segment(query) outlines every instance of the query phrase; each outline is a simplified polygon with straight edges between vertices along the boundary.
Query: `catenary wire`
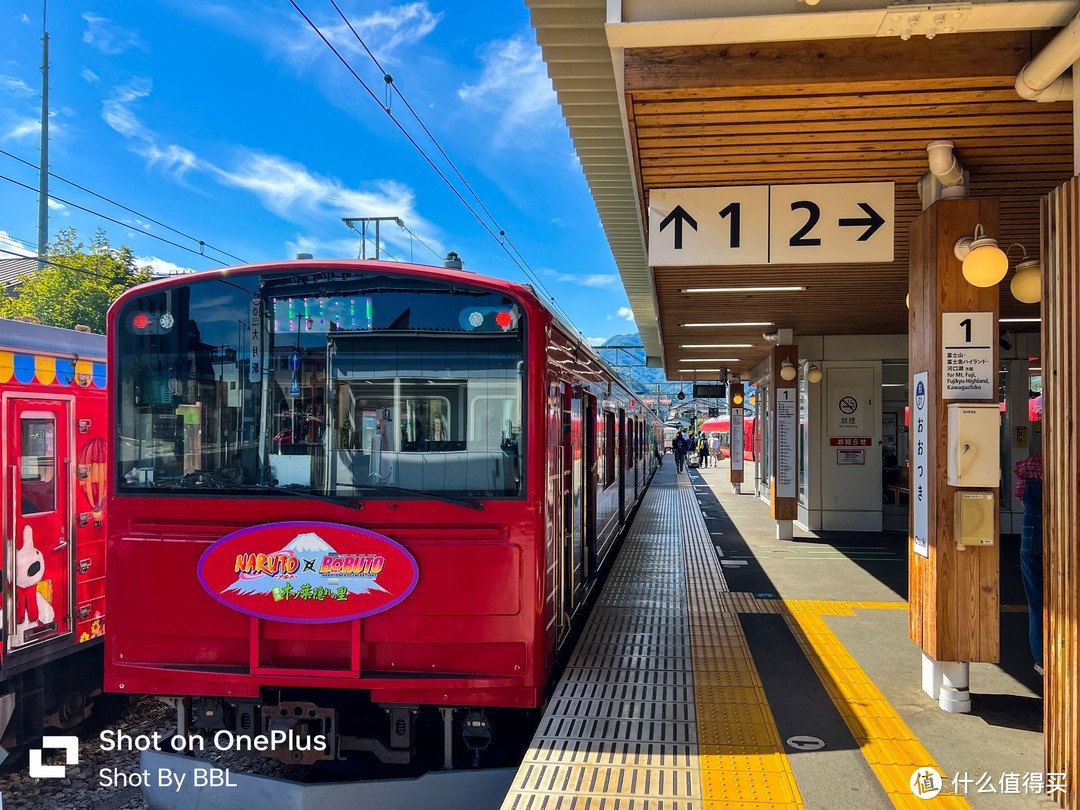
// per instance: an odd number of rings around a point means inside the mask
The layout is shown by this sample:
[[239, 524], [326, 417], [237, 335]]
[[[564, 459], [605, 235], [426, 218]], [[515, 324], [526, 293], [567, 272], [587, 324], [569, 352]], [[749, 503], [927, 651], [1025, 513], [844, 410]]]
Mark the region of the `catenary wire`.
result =
[[[383, 75], [388, 84], [401, 100], [444, 159], [497, 229], [501, 245], [503, 238], [523, 264], [532, 272], [531, 266], [466, 179], [412, 106], [392, 77], [383, 67], [375, 55], [340, 8], [335, 0], [329, 1], [364, 50]], [[530, 272], [530, 277], [554, 303], [555, 298], [540, 280]], [[387, 108], [386, 112], [393, 118], [391, 110]]]
[[515, 255], [516, 247], [512, 253], [506, 243], [482, 218], [408, 131], [384, 104], [320, 29], [303, 10], [295, 0], [288, 0], [291, 4], [343, 65], [376, 103], [380, 105], [398, 128], [472, 215], [500, 246], [515, 265], [526, 275], [545, 293], [564, 319], [570, 320], [540, 279], [524, 260]]
[[[243, 264], [248, 263], [244, 259], [170, 226], [156, 219], [127, 206], [119, 202], [50, 171], [49, 176], [61, 181], [95, 197], [166, 229], [176, 234], [192, 240], [201, 246], [233, 259]], [[37, 165], [0, 148], [0, 153], [25, 165], [39, 172], [41, 170]]]
[[[129, 229], [131, 225], [58, 196], [50, 194], [49, 198], [82, 211], [122, 226]], [[219, 261], [216, 257], [210, 256], [203, 252], [193, 249], [174, 241], [147, 231], [141, 231], [142, 234], [198, 256], [214, 261]], [[7, 176], [0, 174], [0, 180], [4, 180], [31, 191], [37, 192], [38, 190], [26, 184]]]
[[[525, 265], [532, 269], [527, 260], [507, 234], [467, 180], [413, 107], [391, 75], [386, 70], [344, 13], [335, 0], [329, 1], [363, 49], [371, 59], [393, 91], [401, 100], [444, 159], [490, 220], [499, 233], [521, 261]], [[549, 297], [554, 302], [554, 297], [537, 278], [531, 277]], [[388, 108], [387, 113], [393, 115]]]

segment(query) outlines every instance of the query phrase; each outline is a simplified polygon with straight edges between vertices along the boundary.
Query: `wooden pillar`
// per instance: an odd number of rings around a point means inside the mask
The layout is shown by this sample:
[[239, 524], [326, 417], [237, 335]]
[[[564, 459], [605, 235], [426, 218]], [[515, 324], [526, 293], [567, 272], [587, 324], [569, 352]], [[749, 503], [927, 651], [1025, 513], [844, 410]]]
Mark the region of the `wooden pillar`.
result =
[[[772, 459], [770, 482], [770, 505], [772, 518], [778, 522], [778, 539], [791, 539], [791, 522], [797, 518], [798, 481], [797, 448], [798, 444], [798, 347], [794, 345], [777, 345], [772, 354], [773, 413], [773, 426]], [[782, 375], [786, 360], [797, 373], [791, 380], [785, 380]]]
[[737, 490], [744, 481], [744, 425], [745, 395], [743, 383], [731, 383], [728, 388], [729, 438], [730, 463], [729, 467], [730, 483]]
[[[911, 404], [911, 509], [909, 535], [909, 629], [912, 640], [936, 662], [995, 662], [999, 660], [999, 564], [998, 487], [952, 487], [948, 482], [949, 404], [975, 402], [995, 407], [998, 400], [998, 327], [999, 287], [979, 288], [968, 284], [962, 274], [962, 262], [953, 255], [957, 240], [972, 236], [980, 223], [988, 237], [998, 236], [998, 200], [989, 199], [937, 201], [912, 223], [910, 249], [909, 377]], [[994, 493], [993, 545], [958, 548], [955, 515], [957, 493]], [[946, 383], [946, 362], [987, 370], [988, 386], [964, 392], [955, 375]], [[956, 346], [965, 337], [943, 336], [943, 323], [954, 327], [953, 322], [968, 322], [978, 345]], [[943, 356], [949, 348], [959, 348], [961, 360]], [[985, 313], [993, 313], [989, 330]]]
[[1077, 629], [1080, 625], [1080, 444], [1076, 435], [1080, 410], [1080, 178], [1074, 178], [1045, 197], [1042, 203], [1042, 258], [1043, 274], [1042, 326], [1044, 498], [1043, 506], [1044, 574], [1044, 733], [1045, 767], [1048, 774], [1063, 774], [1069, 795], [1053, 794], [1062, 807], [1080, 808], [1080, 659]]

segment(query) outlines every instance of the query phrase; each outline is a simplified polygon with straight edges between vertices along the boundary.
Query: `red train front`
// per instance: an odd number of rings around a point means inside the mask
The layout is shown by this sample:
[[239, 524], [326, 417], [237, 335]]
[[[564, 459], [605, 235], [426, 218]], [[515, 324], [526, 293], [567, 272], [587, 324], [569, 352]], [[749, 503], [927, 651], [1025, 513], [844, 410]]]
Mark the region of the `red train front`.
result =
[[274, 755], [300, 763], [362, 749], [391, 764], [412, 761], [425, 727], [441, 748], [445, 723], [474, 750], [487, 746], [492, 708], [532, 709], [541, 706], [560, 647], [569, 636], [651, 471], [651, 418], [610, 376], [594, 353], [554, 319], [529, 289], [459, 271], [367, 262], [309, 260], [213, 272], [146, 285], [124, 295], [110, 311], [114, 470], [109, 539], [111, 625], [107, 642], [106, 688], [112, 691], [177, 696], [181, 726], [199, 732], [289, 735]]

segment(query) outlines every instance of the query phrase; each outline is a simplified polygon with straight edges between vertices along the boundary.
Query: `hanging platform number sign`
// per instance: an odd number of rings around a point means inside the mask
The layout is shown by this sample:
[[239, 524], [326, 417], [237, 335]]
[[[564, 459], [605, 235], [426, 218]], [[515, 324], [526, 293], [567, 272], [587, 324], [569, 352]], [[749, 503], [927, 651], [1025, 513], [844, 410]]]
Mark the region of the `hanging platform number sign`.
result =
[[942, 313], [942, 399], [994, 399], [996, 371], [994, 363], [994, 316], [992, 312], [980, 312], [958, 313]]
[[649, 200], [649, 265], [654, 266], [747, 265], [774, 264], [839, 264], [893, 262], [894, 255], [894, 186], [893, 182], [666, 189], [652, 190]]

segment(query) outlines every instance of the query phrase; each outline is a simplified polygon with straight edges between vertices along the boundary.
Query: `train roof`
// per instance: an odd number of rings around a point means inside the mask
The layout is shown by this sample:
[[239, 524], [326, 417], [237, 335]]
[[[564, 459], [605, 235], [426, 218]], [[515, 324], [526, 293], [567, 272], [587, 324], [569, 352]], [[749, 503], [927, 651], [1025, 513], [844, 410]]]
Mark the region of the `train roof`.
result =
[[103, 359], [106, 355], [106, 336], [92, 333], [44, 325], [5, 319], [0, 319], [0, 347], [11, 348], [56, 355], [68, 355], [75, 354]]

